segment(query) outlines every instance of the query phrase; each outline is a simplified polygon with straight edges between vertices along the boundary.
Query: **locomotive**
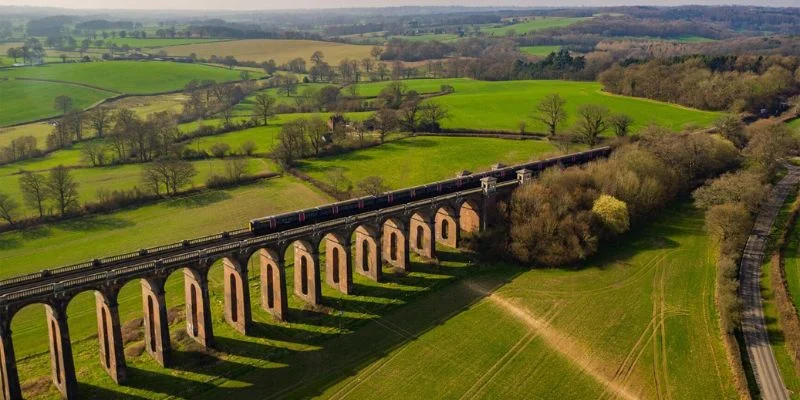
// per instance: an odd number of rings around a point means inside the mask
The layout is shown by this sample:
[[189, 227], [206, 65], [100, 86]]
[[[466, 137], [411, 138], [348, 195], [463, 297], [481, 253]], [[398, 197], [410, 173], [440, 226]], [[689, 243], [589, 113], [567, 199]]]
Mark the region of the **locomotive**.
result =
[[285, 230], [346, 217], [384, 208], [392, 205], [421, 200], [456, 192], [480, 187], [482, 178], [491, 176], [497, 179], [498, 183], [516, 179], [516, 171], [523, 169], [531, 170], [535, 174], [553, 166], [559, 165], [566, 167], [582, 164], [595, 159], [608, 156], [611, 151], [610, 147], [603, 147], [582, 152], [509, 167], [500, 168], [481, 173], [462, 176], [456, 178], [404, 189], [386, 192], [377, 196], [365, 196], [322, 206], [256, 219], [250, 220], [250, 232], [255, 235], [262, 235]]

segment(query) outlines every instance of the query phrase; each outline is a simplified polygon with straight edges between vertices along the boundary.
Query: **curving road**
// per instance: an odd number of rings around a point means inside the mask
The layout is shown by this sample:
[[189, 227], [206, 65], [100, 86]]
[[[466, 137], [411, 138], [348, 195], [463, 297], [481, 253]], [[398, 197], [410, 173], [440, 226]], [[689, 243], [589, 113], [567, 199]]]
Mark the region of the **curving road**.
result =
[[766, 400], [779, 399], [789, 399], [788, 392], [783, 381], [769, 341], [763, 311], [760, 288], [760, 276], [766, 243], [776, 217], [788, 195], [800, 181], [800, 167], [788, 166], [788, 173], [773, 189], [767, 201], [762, 206], [745, 247], [740, 267], [740, 296], [742, 300], [742, 331], [749, 358], [762, 398]]

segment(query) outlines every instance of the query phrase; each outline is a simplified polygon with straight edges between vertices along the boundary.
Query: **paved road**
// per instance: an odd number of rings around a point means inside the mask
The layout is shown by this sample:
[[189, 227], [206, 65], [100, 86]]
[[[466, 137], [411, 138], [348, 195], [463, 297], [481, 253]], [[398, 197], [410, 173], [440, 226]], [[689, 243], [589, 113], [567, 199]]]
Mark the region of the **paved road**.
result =
[[760, 271], [768, 236], [785, 199], [800, 180], [800, 167], [789, 167], [789, 172], [773, 189], [767, 202], [762, 206], [746, 245], [741, 263], [740, 274], [740, 295], [742, 299], [742, 329], [745, 343], [750, 361], [762, 398], [766, 400], [779, 399], [789, 399], [789, 395], [782, 378], [769, 342], [764, 317], [760, 289]]

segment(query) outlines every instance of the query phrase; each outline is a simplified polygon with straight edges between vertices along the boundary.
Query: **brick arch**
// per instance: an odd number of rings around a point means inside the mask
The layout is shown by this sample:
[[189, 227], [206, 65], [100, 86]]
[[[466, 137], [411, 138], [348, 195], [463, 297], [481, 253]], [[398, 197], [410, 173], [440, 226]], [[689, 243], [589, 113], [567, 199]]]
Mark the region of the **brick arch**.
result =
[[256, 250], [254, 254], [258, 257], [258, 263], [260, 268], [261, 304], [263, 309], [273, 315], [277, 320], [284, 321], [288, 315], [288, 303], [286, 289], [285, 260], [284, 253], [273, 249], [264, 247]]
[[241, 259], [235, 254], [230, 254], [221, 258], [223, 269], [223, 275], [224, 317], [227, 323], [240, 333], [247, 335], [252, 324], [252, 320], [248, 274], [248, 258]]
[[472, 233], [480, 231], [482, 222], [481, 217], [481, 205], [479, 200], [475, 199], [464, 199], [456, 204], [456, 211], [458, 209], [460, 229], [465, 232]]
[[352, 290], [352, 268], [353, 268], [351, 247], [352, 243], [352, 231], [340, 231], [328, 232], [323, 238], [325, 257], [325, 274], [327, 284], [345, 294], [350, 294]]
[[381, 225], [383, 230], [382, 244], [383, 248], [382, 250], [383, 260], [395, 267], [404, 270], [409, 270], [409, 237], [408, 224], [401, 217], [389, 217], [384, 219]]
[[435, 235], [436, 241], [446, 246], [453, 248], [457, 248], [460, 237], [460, 217], [457, 211], [449, 204], [444, 204], [438, 208], [435, 217]]
[[408, 218], [409, 236], [408, 241], [410, 250], [425, 258], [436, 258], [435, 243], [435, 214], [431, 212], [430, 213], [423, 210], [419, 210], [412, 213]]
[[361, 224], [354, 231], [355, 260], [354, 267], [355, 271], [364, 276], [377, 282], [382, 281], [382, 226], [378, 226], [369, 224]]
[[294, 288], [295, 294], [303, 300], [313, 305], [318, 305], [322, 303], [322, 296], [321, 292], [318, 242], [305, 239], [300, 239], [293, 242], [292, 246], [294, 250], [294, 259], [293, 263], [294, 271]]

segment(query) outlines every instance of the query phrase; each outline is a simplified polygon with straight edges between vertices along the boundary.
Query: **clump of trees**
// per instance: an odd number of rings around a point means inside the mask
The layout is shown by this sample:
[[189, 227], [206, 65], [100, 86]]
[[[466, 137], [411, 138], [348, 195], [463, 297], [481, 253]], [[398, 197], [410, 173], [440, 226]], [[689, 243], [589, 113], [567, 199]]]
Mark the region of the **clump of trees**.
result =
[[746, 111], [757, 114], [773, 114], [783, 110], [782, 102], [798, 92], [800, 86], [796, 78], [800, 61], [797, 57], [775, 57], [769, 58], [750, 56], [713, 57], [705, 56], [696, 56], [673, 59], [657, 59], [625, 66], [616, 65], [600, 74], [599, 79], [607, 91], [618, 94], [648, 98], [680, 104], [701, 109], [716, 110]]
[[[47, 174], [37, 174], [30, 172], [23, 172], [19, 180], [19, 186], [23, 197], [24, 205], [35, 211], [38, 216], [34, 219], [43, 219], [55, 214], [62, 217], [72, 214], [79, 210], [78, 193], [78, 185], [68, 168], [60, 165], [50, 170]], [[23, 218], [24, 213], [20, 204], [8, 194], [0, 192], [0, 219], [4, 220], [9, 226], [16, 226]]]
[[472, 243], [476, 248], [498, 256], [508, 256], [520, 262], [551, 266], [569, 264], [585, 259], [595, 253], [607, 242], [636, 224], [658, 213], [670, 200], [692, 188], [694, 182], [705, 180], [740, 164], [739, 154], [730, 142], [701, 133], [685, 133], [679, 134], [648, 128], [638, 141], [619, 147], [609, 159], [595, 162], [583, 167], [547, 171], [536, 181], [516, 190], [508, 202], [500, 205], [499, 211], [501, 223], [496, 228], [485, 233]]

